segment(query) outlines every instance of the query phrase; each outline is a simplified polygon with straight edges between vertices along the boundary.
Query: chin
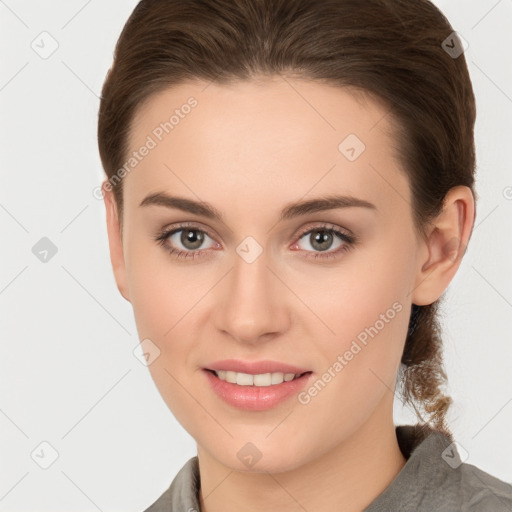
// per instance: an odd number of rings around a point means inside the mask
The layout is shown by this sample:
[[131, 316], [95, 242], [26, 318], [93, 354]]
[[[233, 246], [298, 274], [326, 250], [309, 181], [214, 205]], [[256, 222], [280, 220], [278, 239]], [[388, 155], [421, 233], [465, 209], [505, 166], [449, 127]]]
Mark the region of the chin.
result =
[[[307, 462], [303, 448], [288, 445], [285, 452], [280, 448], [266, 448], [258, 449], [255, 443], [248, 442], [242, 443], [241, 448], [234, 450], [230, 447], [220, 453], [210, 452], [215, 459], [223, 465], [237, 472], [250, 473], [281, 473], [291, 471], [299, 467]], [[227, 452], [234, 452], [233, 456], [226, 456]]]

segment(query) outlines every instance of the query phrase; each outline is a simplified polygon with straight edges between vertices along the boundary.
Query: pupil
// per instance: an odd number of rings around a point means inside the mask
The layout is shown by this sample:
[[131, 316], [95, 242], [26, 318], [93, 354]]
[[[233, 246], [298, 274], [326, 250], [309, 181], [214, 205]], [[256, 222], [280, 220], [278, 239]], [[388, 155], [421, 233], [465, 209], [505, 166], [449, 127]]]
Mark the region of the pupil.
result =
[[194, 246], [189, 248], [195, 249], [201, 246], [204, 239], [204, 236], [197, 230], [187, 230], [183, 231], [182, 238], [181, 242], [186, 246], [190, 243]]
[[[319, 231], [315, 232], [317, 233], [314, 237], [315, 242], [313, 246], [318, 242], [319, 244], [323, 244], [325, 245], [325, 242], [329, 242], [332, 236], [332, 234], [326, 231], [322, 230], [323, 231]], [[324, 246], [317, 247], [320, 251], [327, 250], [329, 245], [329, 243]]]

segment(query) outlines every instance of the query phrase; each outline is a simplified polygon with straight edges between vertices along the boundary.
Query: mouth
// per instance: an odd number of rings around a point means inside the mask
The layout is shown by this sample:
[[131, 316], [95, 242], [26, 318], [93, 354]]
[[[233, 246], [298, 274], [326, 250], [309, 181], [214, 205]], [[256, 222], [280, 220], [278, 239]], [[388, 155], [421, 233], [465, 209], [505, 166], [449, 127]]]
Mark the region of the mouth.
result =
[[276, 372], [260, 374], [252, 374], [218, 369], [214, 370], [203, 367], [203, 372], [206, 377], [212, 391], [227, 404], [235, 408], [253, 412], [270, 410], [290, 400], [311, 382], [314, 377], [312, 370], [299, 373], [292, 373]]
[[205, 369], [209, 372], [216, 376], [219, 380], [240, 386], [263, 387], [267, 387], [277, 385], [296, 380], [313, 372], [309, 371], [295, 374], [291, 373], [277, 372], [257, 374], [251, 374], [226, 370], [217, 370]]

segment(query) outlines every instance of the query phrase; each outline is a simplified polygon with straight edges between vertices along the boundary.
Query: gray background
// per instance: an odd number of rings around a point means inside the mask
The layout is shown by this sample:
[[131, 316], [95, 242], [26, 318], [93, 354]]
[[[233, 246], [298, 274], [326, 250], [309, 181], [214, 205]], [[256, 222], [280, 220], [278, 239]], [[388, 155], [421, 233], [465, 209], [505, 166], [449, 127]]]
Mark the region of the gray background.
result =
[[[0, 511], [139, 511], [148, 506], [166, 489], [181, 466], [196, 453], [194, 441], [176, 421], [160, 397], [147, 369], [132, 353], [138, 342], [132, 309], [117, 291], [110, 264], [103, 202], [92, 195], [103, 178], [96, 140], [98, 99], [120, 30], [137, 1], [66, 0], [48, 2], [0, 0], [2, 64], [0, 81], [1, 125], [0, 219], [2, 230], [0, 305], [2, 309], [1, 404]], [[456, 439], [468, 454], [466, 461], [512, 483], [512, 407], [510, 319], [512, 315], [511, 233], [512, 203], [511, 143], [512, 139], [512, 0], [437, 0], [437, 4], [469, 45], [466, 54], [477, 99], [478, 115], [476, 129], [479, 203], [475, 230], [459, 272], [450, 285], [444, 314], [445, 352], [450, 394], [455, 399], [449, 417]], [[43, 262], [33, 253], [46, 236], [58, 251]], [[396, 400], [396, 423], [415, 422], [415, 417]], [[41, 466], [51, 462], [54, 449], [59, 457], [45, 470]], [[40, 56], [57, 44], [54, 54]]]

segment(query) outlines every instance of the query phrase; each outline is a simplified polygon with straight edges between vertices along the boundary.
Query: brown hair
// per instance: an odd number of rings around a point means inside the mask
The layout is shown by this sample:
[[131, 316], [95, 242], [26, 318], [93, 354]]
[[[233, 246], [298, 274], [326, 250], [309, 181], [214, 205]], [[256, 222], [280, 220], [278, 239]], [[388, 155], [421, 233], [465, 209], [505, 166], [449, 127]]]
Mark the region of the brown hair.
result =
[[[442, 208], [444, 199], [450, 188], [459, 185], [469, 186], [475, 198], [474, 183], [475, 157], [473, 131], [476, 113], [473, 91], [464, 55], [450, 54], [442, 43], [448, 39], [450, 49], [460, 40], [449, 39], [454, 31], [447, 18], [428, 0], [143, 0], [138, 3], [123, 29], [116, 46], [113, 64], [103, 85], [98, 124], [99, 151], [104, 169], [112, 184], [121, 222], [123, 215], [122, 179], [112, 183], [116, 173], [126, 160], [131, 123], [138, 108], [153, 94], [176, 84], [195, 79], [225, 83], [240, 80], [257, 80], [258, 76], [285, 75], [314, 80], [341, 87], [349, 87], [384, 101], [390, 110], [400, 162], [409, 179], [413, 201], [412, 208], [417, 233], [424, 237], [427, 227]], [[441, 357], [442, 344], [437, 310], [443, 296], [432, 304], [412, 307], [409, 329], [401, 362], [402, 395], [415, 409], [420, 419], [450, 435], [444, 419], [451, 400], [441, 389], [446, 380]], [[417, 405], [427, 413], [425, 419]]]

